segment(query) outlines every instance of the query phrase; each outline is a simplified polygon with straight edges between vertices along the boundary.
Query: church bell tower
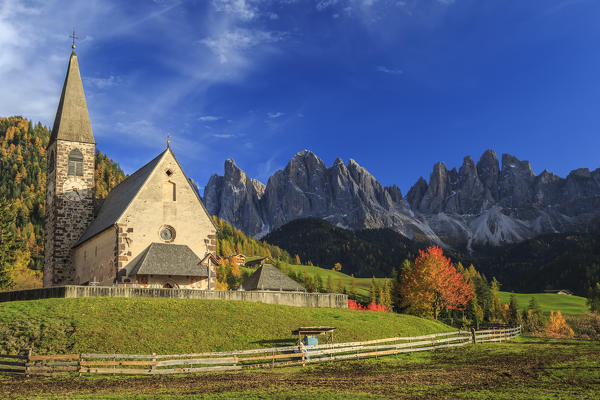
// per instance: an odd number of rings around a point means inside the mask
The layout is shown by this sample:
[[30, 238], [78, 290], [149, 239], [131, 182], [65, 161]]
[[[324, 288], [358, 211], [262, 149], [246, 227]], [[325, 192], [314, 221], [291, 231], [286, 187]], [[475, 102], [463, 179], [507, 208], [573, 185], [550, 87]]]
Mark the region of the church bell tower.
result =
[[75, 267], [72, 262], [72, 247], [93, 220], [94, 161], [95, 145], [88, 112], [74, 44], [68, 64], [67, 71], [47, 151], [47, 161], [45, 240], [43, 283], [45, 287], [75, 284]]

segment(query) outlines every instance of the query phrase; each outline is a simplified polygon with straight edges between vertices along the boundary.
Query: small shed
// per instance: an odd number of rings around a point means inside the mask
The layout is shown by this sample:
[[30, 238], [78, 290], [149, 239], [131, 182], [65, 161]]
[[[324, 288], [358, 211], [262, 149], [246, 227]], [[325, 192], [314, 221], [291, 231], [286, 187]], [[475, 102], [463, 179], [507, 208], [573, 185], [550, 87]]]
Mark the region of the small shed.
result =
[[269, 264], [265, 264], [260, 267], [241, 284], [240, 289], [247, 291], [261, 290], [274, 291], [306, 292], [306, 289], [298, 283], [275, 267]]

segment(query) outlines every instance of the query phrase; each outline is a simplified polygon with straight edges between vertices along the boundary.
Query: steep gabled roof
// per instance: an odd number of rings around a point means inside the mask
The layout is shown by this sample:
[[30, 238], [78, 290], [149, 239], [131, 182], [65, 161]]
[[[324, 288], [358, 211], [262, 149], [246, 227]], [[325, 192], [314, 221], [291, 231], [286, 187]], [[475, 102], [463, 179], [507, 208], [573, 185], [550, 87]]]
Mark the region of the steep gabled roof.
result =
[[161, 243], [152, 243], [139, 255], [130, 262], [126, 267], [128, 276], [137, 275], [160, 275], [187, 276], [208, 277], [208, 266], [204, 265], [200, 265], [201, 259], [186, 245], [181, 245]]
[[275, 267], [269, 264], [265, 264], [260, 267], [241, 284], [242, 289], [247, 291], [256, 290], [289, 291], [298, 291], [302, 292], [306, 291], [305, 288], [292, 279]]
[[95, 143], [92, 131], [81, 78], [76, 54], [74, 49], [69, 60], [67, 71], [50, 138], [49, 145], [58, 139], [70, 141], [89, 143]]
[[166, 150], [127, 178], [117, 186], [111, 190], [109, 194], [104, 201], [96, 217], [78, 241], [73, 247], [78, 246], [99, 233], [107, 229], [115, 224], [147, 180], [158, 164], [167, 150]]

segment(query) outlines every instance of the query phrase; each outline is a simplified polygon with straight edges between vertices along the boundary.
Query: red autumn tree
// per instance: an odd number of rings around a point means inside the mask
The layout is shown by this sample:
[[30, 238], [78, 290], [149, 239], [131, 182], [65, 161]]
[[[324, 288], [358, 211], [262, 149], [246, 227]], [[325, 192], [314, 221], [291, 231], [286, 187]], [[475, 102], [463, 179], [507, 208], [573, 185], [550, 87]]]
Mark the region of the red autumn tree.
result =
[[452, 310], [464, 310], [473, 295], [473, 288], [463, 275], [457, 271], [449, 259], [444, 256], [441, 248], [434, 246], [424, 251], [420, 250], [419, 255], [415, 261], [413, 268], [409, 270], [403, 278], [403, 284], [400, 290], [404, 305], [412, 313], [418, 315], [432, 315], [436, 319], [441, 309]]

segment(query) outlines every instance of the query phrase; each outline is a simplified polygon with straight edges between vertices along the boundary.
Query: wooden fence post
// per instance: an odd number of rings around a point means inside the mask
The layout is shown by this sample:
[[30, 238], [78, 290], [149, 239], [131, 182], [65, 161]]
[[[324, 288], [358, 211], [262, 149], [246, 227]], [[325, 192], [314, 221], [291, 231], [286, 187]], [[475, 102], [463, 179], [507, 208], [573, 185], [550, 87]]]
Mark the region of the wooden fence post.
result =
[[472, 343], [475, 344], [476, 344], [476, 333], [474, 328], [471, 328], [472, 339]]
[[82, 353], [80, 353], [77, 362], [78, 360], [78, 365], [77, 363], [78, 369], [78, 376], [81, 377], [82, 373], [81, 361], [82, 359]]
[[153, 352], [152, 355], [153, 356], [152, 360], [153, 364], [151, 366], [151, 371], [154, 372], [156, 368], [156, 353]]
[[27, 358], [25, 366], [25, 373], [26, 377], [29, 377], [30, 375], [30, 365], [31, 361], [32, 349], [30, 348], [27, 353]]

